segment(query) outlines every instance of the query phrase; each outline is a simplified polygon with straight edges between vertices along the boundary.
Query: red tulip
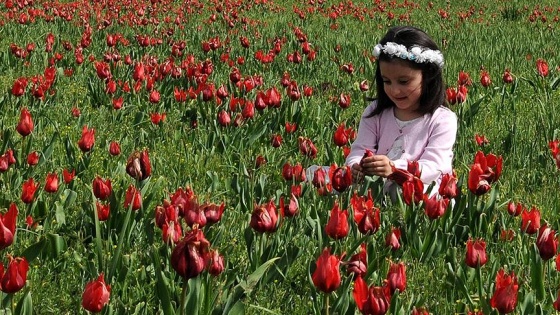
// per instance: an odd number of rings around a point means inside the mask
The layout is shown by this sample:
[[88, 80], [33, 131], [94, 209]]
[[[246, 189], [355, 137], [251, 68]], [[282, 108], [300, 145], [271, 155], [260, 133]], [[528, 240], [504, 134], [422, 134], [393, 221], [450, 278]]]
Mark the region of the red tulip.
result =
[[513, 271], [509, 274], [505, 274], [505, 270], [500, 269], [496, 276], [496, 281], [494, 294], [490, 301], [490, 305], [498, 310], [500, 314], [507, 314], [513, 312], [517, 304], [517, 298], [519, 286], [518, 285], [517, 278]]
[[450, 87], [446, 89], [446, 98], [448, 103], [452, 105], [453, 105], [457, 103], [457, 92], [455, 88], [451, 87]]
[[141, 208], [142, 204], [142, 198], [140, 190], [139, 190], [133, 185], [129, 185], [125, 194], [124, 209], [128, 209], [130, 206], [133, 211], [139, 210]]
[[521, 231], [529, 234], [533, 234], [537, 233], [540, 228], [541, 224], [540, 222], [541, 218], [540, 212], [537, 208], [533, 206], [530, 210], [524, 209], [521, 213]]
[[178, 243], [182, 235], [182, 230], [181, 225], [179, 222], [170, 220], [163, 223], [161, 227], [162, 231], [162, 239], [165, 243], [169, 243], [171, 242], [175, 244]]
[[358, 230], [363, 234], [374, 233], [379, 229], [381, 223], [380, 218], [380, 212], [379, 208], [375, 207], [371, 193], [371, 190], [368, 190], [368, 195], [367, 199], [363, 196], [358, 196], [357, 192], [355, 192], [351, 199], [350, 203], [353, 210], [354, 216], [354, 220], [358, 226]]
[[254, 230], [260, 233], [271, 233], [276, 231], [278, 222], [278, 216], [274, 202], [271, 199], [268, 203], [260, 205], [255, 204], [254, 209], [251, 216], [250, 225]]
[[279, 92], [276, 87], [271, 87], [273, 88], [269, 88], [266, 92], [266, 96], [265, 101], [266, 99], [266, 104], [270, 107], [276, 108], [280, 107], [281, 103], [281, 96]]
[[28, 204], [33, 202], [35, 193], [38, 187], [38, 185], [34, 182], [33, 178], [30, 178], [22, 184], [22, 190], [21, 199], [24, 203]]
[[219, 205], [218, 205], [214, 203], [207, 203], [200, 205], [201, 210], [203, 211], [206, 218], [208, 224], [213, 224], [219, 222], [225, 209], [225, 205], [223, 202]]
[[401, 232], [399, 228], [397, 227], [392, 227], [390, 231], [387, 235], [385, 239], [385, 244], [393, 250], [397, 250], [401, 247], [400, 240], [401, 236]]
[[66, 169], [64, 169], [63, 172], [63, 179], [66, 184], [69, 184], [74, 179], [75, 175], [75, 170], [69, 171]]
[[360, 82], [359, 87], [362, 92], [370, 90], [369, 89], [369, 84], [367, 80], [364, 80]]
[[430, 197], [426, 194], [425, 194], [423, 199], [424, 201], [425, 212], [428, 217], [433, 220], [437, 219], [444, 215], [447, 208], [449, 204], [449, 199], [438, 197], [436, 193]]
[[95, 142], [95, 130], [94, 128], [88, 129], [87, 125], [84, 125], [82, 129], [82, 134], [81, 138], [78, 142], [78, 145], [82, 152], [87, 152], [91, 150]]
[[439, 188], [439, 194], [443, 197], [451, 199], [456, 197], [457, 196], [459, 191], [458, 190], [457, 184], [458, 180], [455, 174], [451, 174], [447, 173], [442, 175], [441, 182]]
[[[428, 315], [430, 314], [428, 310], [424, 307], [418, 307], [420, 308], [413, 307], [413, 309], [411, 313], [411, 315]], [[470, 311], [468, 315], [472, 314], [470, 313]], [[479, 315], [484, 315], [482, 314], [481, 314]]]
[[540, 58], [538, 60], [537, 58], [536, 65], [537, 71], [540, 76], [544, 77], [548, 76], [549, 72], [549, 69], [548, 64], [544, 59]]
[[477, 151], [474, 162], [469, 172], [468, 185], [469, 190], [474, 194], [478, 196], [483, 195], [491, 189], [491, 184], [498, 180], [502, 171], [502, 157], [491, 154], [486, 155], [481, 151]]
[[389, 309], [391, 292], [388, 286], [381, 287], [379, 286], [374, 286], [368, 287], [365, 281], [359, 275], [354, 284], [353, 297], [360, 312], [365, 315], [382, 315], [387, 313]]
[[109, 146], [109, 151], [110, 155], [115, 156], [119, 155], [121, 151], [121, 149], [119, 143], [115, 141], [112, 141]]
[[347, 190], [352, 184], [352, 172], [350, 166], [336, 167], [336, 164], [335, 164], [329, 168], [329, 177], [331, 181], [331, 184], [334, 189], [339, 192], [343, 192]]
[[205, 258], [210, 244], [204, 235], [203, 231], [199, 229], [193, 229], [187, 232], [185, 236], [174, 248], [171, 255], [171, 265], [176, 272], [182, 277], [187, 280], [198, 276], [204, 269], [206, 265]]
[[424, 192], [424, 185], [422, 181], [417, 177], [413, 177], [413, 179], [405, 182], [402, 185], [402, 193], [405, 204], [410, 205], [414, 204], [418, 206], [423, 199], [424, 197], [423, 190]]
[[222, 110], [219, 111], [217, 115], [217, 120], [220, 126], [224, 127], [228, 126], [231, 122], [231, 118], [228, 112], [222, 109]]
[[27, 260], [23, 257], [18, 257], [14, 258], [8, 255], [9, 261], [5, 271], [3, 265], [0, 265], [0, 290], [5, 293], [14, 293], [19, 291], [25, 286], [27, 278], [27, 274], [29, 267]]
[[490, 76], [489, 75], [487, 71], [482, 71], [482, 72], [480, 76], [480, 82], [483, 87], [487, 87], [490, 86], [491, 82]]
[[362, 243], [360, 246], [360, 251], [356, 254], [351, 257], [349, 261], [345, 263], [348, 273], [358, 276], [365, 277], [367, 270], [368, 265], [367, 258], [366, 243]]
[[152, 90], [149, 95], [149, 102], [153, 104], [157, 103], [159, 102], [161, 97], [159, 92], [156, 90]]
[[345, 237], [349, 234], [348, 214], [347, 210], [342, 210], [340, 209], [337, 201], [336, 200], [330, 214], [329, 220], [325, 228], [325, 231], [328, 236], [335, 239], [340, 239]]
[[271, 143], [272, 147], [277, 148], [281, 146], [282, 144], [283, 139], [281, 135], [279, 134], [273, 134], [272, 137]]
[[341, 93], [338, 100], [338, 104], [342, 109], [346, 109], [350, 107], [351, 103], [351, 99], [350, 95], [342, 93], [342, 95]]
[[159, 113], [155, 112], [150, 114], [150, 118], [151, 122], [155, 125], [159, 125], [165, 121], [166, 117], [166, 113]]
[[101, 273], [96, 280], [92, 280], [86, 284], [84, 291], [82, 295], [82, 307], [86, 310], [95, 313], [101, 312], [102, 309], [108, 304], [110, 297], [110, 293], [111, 289], [110, 285], [106, 284], [104, 279], [104, 275], [105, 274]]
[[0, 250], [4, 249], [11, 245], [13, 241], [16, 231], [16, 223], [17, 219], [18, 211], [17, 207], [15, 203], [11, 203], [8, 211], [4, 214], [0, 214]]
[[100, 221], [107, 221], [110, 215], [110, 205], [109, 203], [105, 203], [105, 204], [98, 201], [96, 203], [96, 207], [98, 219]]
[[511, 74], [509, 69], [506, 69], [503, 74], [502, 78], [504, 83], [508, 84], [512, 83], [514, 79], [513, 78], [512, 74]]
[[402, 293], [406, 288], [407, 283], [406, 278], [406, 268], [405, 264], [401, 262], [399, 263], [392, 263], [391, 261], [386, 279], [392, 296], [395, 293], [397, 289]]
[[30, 134], [34, 129], [34, 125], [31, 114], [30, 113], [27, 109], [28, 108], [22, 108], [21, 111], [20, 115], [20, 119], [16, 127], [16, 131], [22, 136], [25, 137]]
[[27, 79], [22, 77], [23, 78], [18, 78], [14, 83], [11, 90], [12, 95], [16, 96], [17, 97], [22, 96], [25, 92], [25, 90], [28, 84], [28, 80]]
[[460, 104], [466, 101], [467, 97], [468, 91], [467, 87], [464, 85], [459, 85], [457, 88], [456, 98], [456, 102], [459, 104]]
[[336, 290], [340, 286], [341, 282], [341, 277], [339, 267], [341, 258], [335, 255], [331, 255], [330, 250], [331, 249], [325, 248], [322, 253], [319, 257], [316, 262], [316, 268], [312, 275], [312, 280], [316, 288], [321, 291], [325, 293], [330, 293]]
[[297, 198], [295, 194], [293, 193], [292, 193], [288, 204], [286, 205], [284, 202], [284, 197], [281, 197], [279, 204], [279, 207], [281, 211], [282, 216], [287, 217], [293, 217], [298, 213], [299, 209], [299, 203]]
[[46, 178], [46, 182], [44, 188], [45, 191], [51, 193], [53, 193], [57, 191], [58, 190], [59, 180], [58, 175], [55, 173], [48, 173]]
[[34, 166], [38, 164], [39, 160], [39, 153], [35, 151], [29, 153], [27, 157], [27, 164], [31, 166]]
[[477, 268], [482, 266], [486, 264], [488, 259], [486, 252], [486, 244], [483, 239], [479, 239], [475, 240], [469, 239], [466, 245], [466, 253], [465, 264], [472, 268]]
[[300, 136], [298, 139], [299, 149], [302, 154], [314, 160], [317, 156], [317, 149], [312, 141], [308, 138]]
[[142, 151], [135, 151], [131, 154], [127, 160], [126, 169], [127, 174], [133, 178], [140, 181], [144, 180], [150, 176], [152, 172], [151, 163], [147, 149]]
[[351, 128], [345, 128], [345, 123], [340, 123], [333, 135], [333, 140], [335, 144], [336, 145], [340, 147], [347, 145], [350, 142], [354, 140], [356, 136], [356, 132], [350, 127]]
[[108, 64], [104, 62], [94, 62], [94, 67], [95, 65], [96, 72], [99, 78], [103, 80], [107, 80], [107, 79], [111, 78], [111, 74], [110, 69]]
[[469, 74], [467, 72], [461, 71], [460, 70], [458, 77], [457, 85], [466, 85], [470, 86], [472, 83], [472, 81]]
[[560, 290], [557, 292], [557, 296], [555, 301], [553, 302], [553, 306], [556, 311], [560, 311]]
[[536, 241], [536, 245], [539, 252], [540, 257], [545, 261], [550, 259], [556, 255], [558, 244], [558, 240], [556, 236], [556, 232], [549, 227], [545, 224], [540, 227], [538, 235]]
[[549, 142], [549, 147], [553, 158], [555, 162], [558, 169], [560, 169], [560, 141], [559, 139], [555, 139], [555, 140]]
[[209, 273], [214, 276], [217, 276], [223, 272], [225, 268], [224, 265], [224, 260], [223, 256], [219, 254], [220, 253], [216, 250], [212, 250], [207, 253], [206, 258], [206, 266], [208, 273]]
[[105, 179], [105, 180], [98, 176], [93, 180], [92, 186], [95, 197], [101, 200], [107, 200], [110, 195], [112, 191], [111, 179]]

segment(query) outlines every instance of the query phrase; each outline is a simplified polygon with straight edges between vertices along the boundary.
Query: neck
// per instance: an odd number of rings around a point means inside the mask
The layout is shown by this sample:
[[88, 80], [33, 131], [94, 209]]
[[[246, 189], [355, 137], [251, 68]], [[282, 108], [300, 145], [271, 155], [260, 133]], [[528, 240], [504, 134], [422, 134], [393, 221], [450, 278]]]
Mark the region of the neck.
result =
[[393, 108], [394, 116], [398, 119], [402, 121], [407, 121], [415, 119], [420, 117], [424, 115], [416, 111], [404, 110], [402, 110], [396, 107]]

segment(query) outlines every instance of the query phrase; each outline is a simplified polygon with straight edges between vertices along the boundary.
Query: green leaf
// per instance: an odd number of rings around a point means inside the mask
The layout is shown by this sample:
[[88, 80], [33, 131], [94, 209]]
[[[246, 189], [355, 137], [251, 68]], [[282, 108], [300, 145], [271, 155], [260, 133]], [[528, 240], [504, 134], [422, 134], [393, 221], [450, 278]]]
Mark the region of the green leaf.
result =
[[246, 280], [239, 283], [239, 286], [244, 289], [245, 294], [250, 294], [257, 284], [262, 277], [272, 264], [279, 259], [280, 259], [280, 257], [276, 257], [269, 260], [264, 263], [251, 274], [248, 276]]
[[56, 207], [55, 213], [55, 217], [57, 224], [62, 225], [63, 225], [66, 223], [65, 219], [65, 215], [64, 208], [65, 208], [59, 201], [55, 202], [55, 209]]
[[24, 296], [22, 296], [17, 305], [15, 310], [15, 314], [24, 315], [32, 315], [33, 313], [33, 306], [32, 301], [31, 292], [29, 289]]
[[36, 243], [35, 243], [28, 247], [23, 251], [22, 256], [26, 258], [26, 260], [30, 263], [38, 257], [41, 253], [45, 245], [46, 240], [44, 238], [40, 238], [42, 239]]
[[530, 267], [531, 281], [531, 286], [535, 291], [537, 301], [543, 301], [545, 296], [544, 277], [544, 270], [543, 261], [538, 253], [538, 249], [534, 243], [533, 247], [532, 256], [531, 254], [532, 262]]
[[66, 242], [63, 237], [57, 234], [47, 234], [46, 237], [46, 243], [45, 250], [47, 251], [46, 253], [49, 257], [54, 258], [58, 257], [59, 255], [65, 251], [67, 247]]
[[155, 269], [156, 281], [156, 295], [160, 302], [161, 307], [164, 315], [175, 315], [175, 312], [171, 302], [171, 298], [169, 290], [171, 286], [169, 281], [167, 277], [163, 273], [161, 269], [161, 263], [159, 254], [157, 250], [152, 250], [152, 254], [153, 265]]

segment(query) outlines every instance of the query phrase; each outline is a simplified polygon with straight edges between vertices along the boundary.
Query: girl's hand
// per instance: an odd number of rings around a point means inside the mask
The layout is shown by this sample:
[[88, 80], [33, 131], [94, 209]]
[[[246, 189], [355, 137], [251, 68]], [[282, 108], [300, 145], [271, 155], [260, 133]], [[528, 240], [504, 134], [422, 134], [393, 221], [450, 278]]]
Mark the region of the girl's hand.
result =
[[393, 173], [393, 163], [387, 156], [383, 155], [375, 155], [368, 157], [364, 157], [362, 161], [361, 172], [366, 175], [371, 176], [375, 175], [386, 178]]

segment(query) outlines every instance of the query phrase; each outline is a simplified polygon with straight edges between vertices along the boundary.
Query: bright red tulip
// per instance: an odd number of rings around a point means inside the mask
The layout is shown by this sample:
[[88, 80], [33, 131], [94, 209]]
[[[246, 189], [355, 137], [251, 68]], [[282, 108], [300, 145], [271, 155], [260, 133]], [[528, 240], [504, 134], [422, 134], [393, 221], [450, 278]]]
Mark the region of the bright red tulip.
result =
[[549, 72], [549, 68], [548, 64], [544, 59], [540, 58], [538, 60], [537, 58], [536, 65], [537, 71], [540, 76], [544, 77], [548, 76]]
[[22, 136], [25, 137], [29, 135], [34, 129], [34, 125], [31, 114], [30, 113], [27, 109], [28, 108], [22, 108], [21, 111], [20, 115], [20, 119], [16, 127], [16, 131]]
[[280, 197], [279, 207], [281, 211], [282, 216], [285, 217], [294, 217], [299, 211], [299, 203], [297, 198], [295, 194], [293, 193], [292, 193], [288, 204], [286, 205], [284, 201], [284, 196]]
[[135, 151], [128, 157], [126, 167], [126, 171], [128, 175], [135, 179], [140, 181], [144, 180], [150, 176], [152, 172], [151, 162], [149, 157], [148, 150], [141, 151]]
[[96, 207], [98, 219], [100, 221], [107, 221], [110, 215], [110, 204], [108, 203], [102, 203], [98, 201], [96, 201]]
[[489, 75], [487, 71], [482, 71], [480, 77], [480, 82], [483, 87], [487, 87], [490, 86], [491, 82], [490, 76]]
[[553, 302], [553, 306], [556, 311], [560, 311], [560, 290], [557, 292], [557, 296], [555, 301]]
[[555, 139], [555, 140], [549, 142], [549, 147], [553, 158], [555, 162], [558, 169], [560, 169], [560, 141], [559, 139]]
[[38, 164], [40, 157], [38, 152], [36, 151], [32, 151], [34, 152], [29, 153], [27, 157], [27, 164], [31, 166], [34, 166]]
[[93, 180], [92, 186], [95, 197], [101, 200], [107, 200], [111, 194], [112, 190], [111, 180], [109, 179], [105, 179], [105, 180], [98, 176]]
[[[411, 315], [430, 315], [429, 311], [424, 307], [418, 307], [420, 308], [413, 307], [413, 309], [411, 313]], [[482, 315], [484, 314], [479, 314]], [[470, 315], [470, 313], [468, 314]]]
[[503, 74], [502, 79], [504, 83], [509, 84], [513, 82], [514, 80], [512, 75], [509, 69], [506, 69]]
[[135, 211], [140, 209], [142, 205], [142, 198], [140, 190], [133, 185], [129, 185], [125, 194], [124, 208], [127, 209], [131, 207], [132, 210]]
[[396, 291], [403, 292], [406, 288], [407, 283], [406, 276], [406, 267], [403, 262], [395, 263], [391, 262], [386, 279], [392, 296]]
[[545, 261], [550, 259], [556, 255], [558, 246], [558, 240], [556, 236], [556, 232], [550, 228], [546, 223], [540, 227], [538, 235], [536, 241], [536, 245], [539, 252], [540, 257]]
[[402, 185], [402, 189], [403, 201], [408, 205], [413, 205], [411, 204], [419, 205], [422, 200], [423, 200], [424, 196], [423, 192], [424, 190], [424, 185], [422, 181], [417, 177], [413, 177], [413, 179], [405, 182]]
[[206, 265], [205, 258], [207, 254], [210, 243], [208, 241], [205, 237], [203, 231], [199, 229], [191, 229], [185, 236], [174, 248], [171, 255], [171, 265], [176, 272], [182, 277], [187, 280], [198, 276], [205, 269]]
[[335, 164], [329, 168], [329, 177], [331, 181], [332, 188], [339, 192], [343, 192], [347, 190], [352, 184], [352, 172], [350, 166], [336, 167], [336, 164]]
[[490, 301], [490, 305], [498, 310], [500, 314], [507, 314], [512, 312], [515, 310], [517, 303], [517, 298], [519, 286], [518, 285], [517, 278], [513, 271], [509, 274], [505, 274], [505, 270], [500, 269], [496, 276], [495, 290], [493, 295]]
[[348, 214], [347, 210], [341, 210], [337, 201], [336, 200], [330, 214], [329, 220], [325, 228], [325, 231], [328, 236], [335, 239], [340, 239], [345, 237], [349, 234]]
[[483, 239], [479, 239], [475, 240], [469, 239], [466, 245], [466, 253], [465, 264], [472, 268], [478, 268], [486, 264], [488, 260], [486, 250], [486, 243]]
[[373, 199], [371, 194], [371, 190], [368, 190], [368, 194], [367, 198], [363, 196], [358, 196], [357, 192], [355, 192], [351, 199], [350, 203], [354, 214], [354, 220], [358, 227], [358, 229], [361, 233], [366, 234], [370, 233], [372, 234], [379, 230], [381, 222], [380, 217], [380, 208], [375, 207]]
[[356, 132], [351, 127], [349, 128], [345, 128], [345, 123], [340, 123], [333, 135], [333, 140], [335, 144], [336, 145], [340, 147], [347, 145], [348, 145], [348, 143], [354, 140], [356, 136]]
[[280, 107], [281, 103], [281, 95], [275, 86], [271, 88], [269, 88], [266, 92], [266, 98], [265, 96], [266, 104], [270, 107], [276, 108]]
[[109, 154], [113, 156], [117, 156], [121, 153], [121, 149], [119, 143], [116, 141], [112, 141], [109, 146]]
[[104, 275], [102, 272], [98, 277], [98, 278], [87, 283], [84, 289], [82, 296], [82, 307], [86, 310], [95, 313], [101, 312], [104, 307], [108, 304], [110, 297], [110, 293], [111, 289], [110, 285], [106, 284], [104, 279]]
[[502, 157], [491, 154], [485, 155], [482, 151], [478, 151], [475, 156], [474, 162], [469, 172], [468, 185], [469, 190], [474, 194], [478, 196], [483, 195], [491, 189], [491, 184], [498, 180], [502, 171]]
[[316, 262], [316, 268], [312, 275], [312, 280], [316, 288], [320, 291], [326, 293], [330, 293], [336, 290], [340, 286], [341, 282], [341, 277], [339, 267], [341, 258], [335, 255], [331, 255], [329, 248], [325, 248], [322, 253], [318, 258]]
[[541, 226], [541, 215], [539, 210], [534, 206], [530, 210], [524, 209], [521, 213], [521, 231], [530, 234], [534, 234], [538, 232]]
[[372, 285], [369, 289], [366, 283], [359, 275], [354, 284], [353, 297], [360, 312], [365, 315], [384, 315], [389, 311], [391, 292], [388, 286], [381, 287]]
[[447, 102], [451, 105], [453, 105], [457, 103], [457, 91], [455, 88], [451, 87], [450, 87], [446, 89], [446, 96]]
[[63, 179], [66, 184], [68, 184], [73, 181], [73, 180], [75, 176], [75, 170], [69, 171], [67, 169], [63, 169]]
[[11, 203], [8, 211], [4, 214], [0, 214], [0, 250], [4, 249], [11, 245], [13, 241], [16, 231], [16, 223], [17, 219], [18, 211], [17, 207], [15, 203]]
[[451, 174], [447, 173], [449, 174], [443, 174], [441, 178], [441, 182], [439, 187], [439, 191], [438, 191], [441, 196], [449, 199], [453, 199], [454, 198], [458, 195], [459, 191], [457, 185], [458, 180], [455, 174]]
[[87, 125], [84, 125], [82, 129], [82, 134], [81, 138], [78, 142], [78, 145], [82, 152], [87, 152], [91, 150], [95, 142], [95, 130], [94, 128], [88, 129]]
[[46, 178], [46, 182], [44, 188], [45, 191], [49, 193], [53, 193], [57, 191], [58, 190], [59, 182], [59, 178], [57, 174], [55, 173], [48, 173]]
[[27, 278], [27, 274], [29, 267], [27, 260], [23, 257], [18, 257], [14, 258], [8, 255], [9, 261], [5, 271], [3, 265], [0, 265], [0, 290], [5, 293], [14, 293], [19, 291], [25, 286]]
[[23, 78], [18, 78], [14, 83], [11, 90], [11, 94], [17, 97], [24, 95], [25, 91], [26, 88], [28, 84], [28, 80], [26, 78], [22, 77]]
[[433, 220], [437, 219], [444, 215], [447, 208], [449, 204], [449, 199], [438, 197], [436, 193], [430, 197], [425, 193], [423, 198], [424, 202], [425, 212], [428, 217]]
[[30, 178], [22, 184], [22, 190], [21, 199], [24, 203], [28, 204], [33, 202], [36, 190], [37, 190], [38, 186], [35, 182], [33, 178]]
[[457, 83], [459, 86], [462, 85], [470, 86], [472, 83], [472, 81], [469, 74], [467, 72], [461, 71], [460, 71], [458, 76], [458, 80]]

